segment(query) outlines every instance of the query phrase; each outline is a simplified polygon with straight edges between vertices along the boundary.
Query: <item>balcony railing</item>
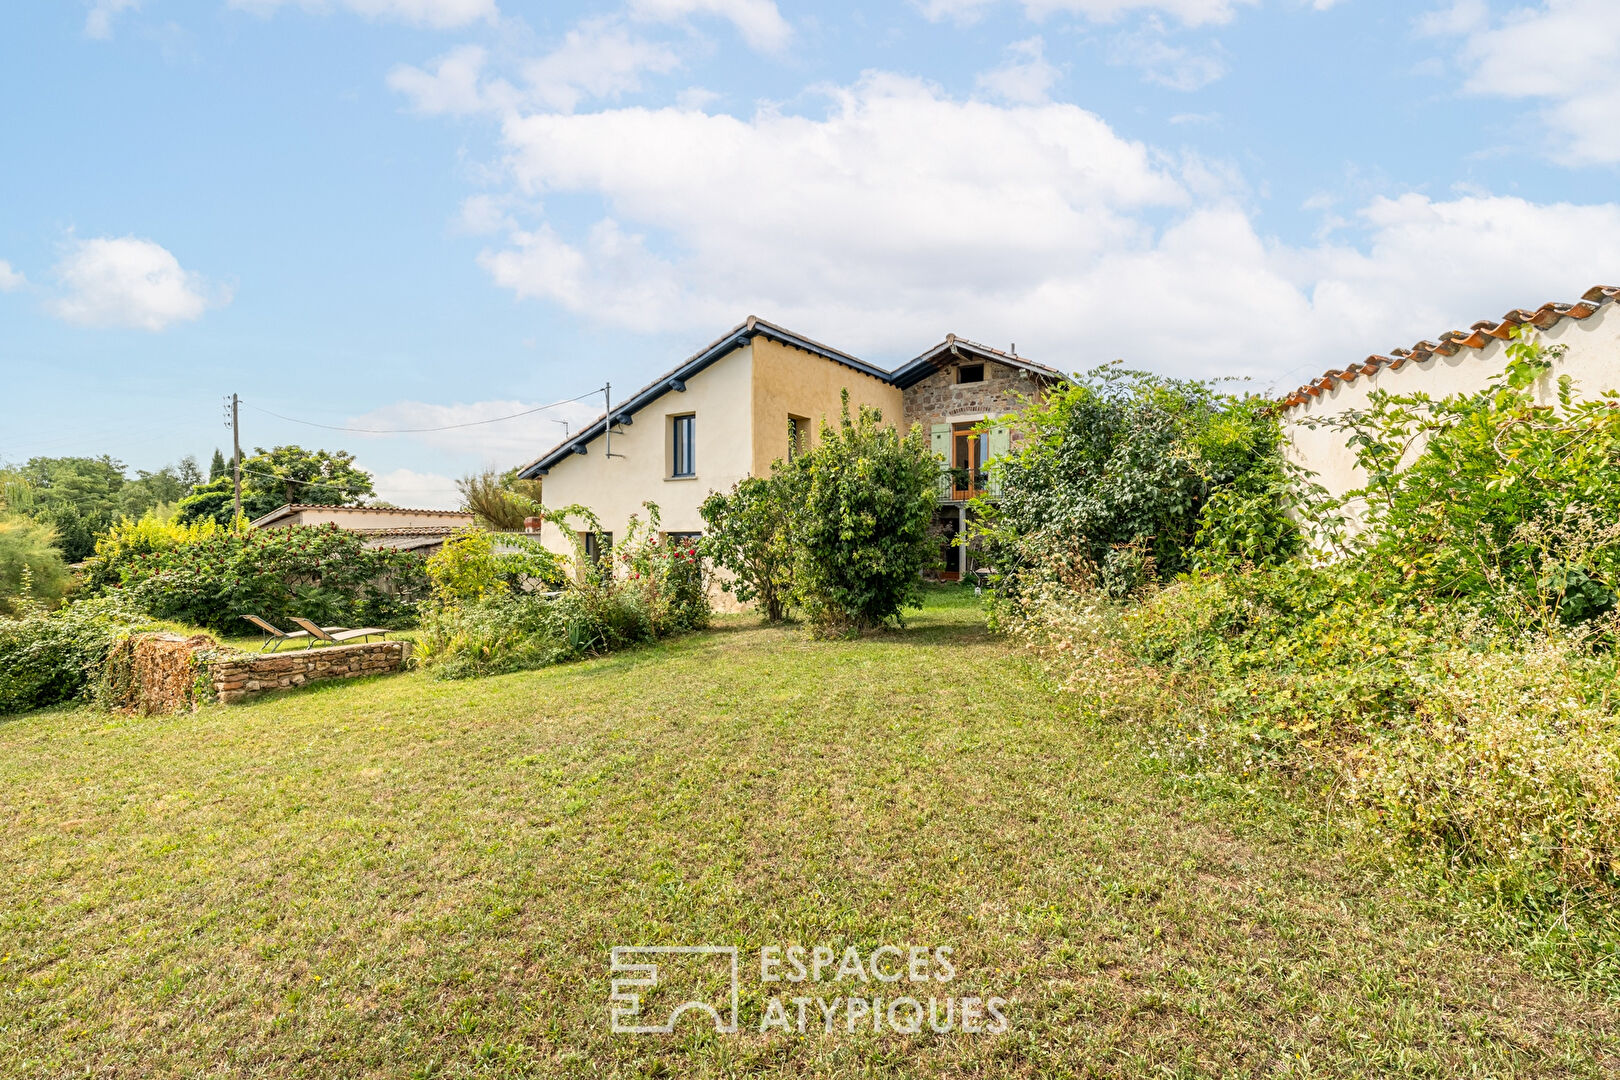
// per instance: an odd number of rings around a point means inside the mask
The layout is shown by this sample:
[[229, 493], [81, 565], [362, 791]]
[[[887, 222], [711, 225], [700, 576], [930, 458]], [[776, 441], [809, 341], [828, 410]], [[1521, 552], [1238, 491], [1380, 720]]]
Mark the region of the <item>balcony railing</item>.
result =
[[985, 471], [951, 467], [941, 471], [939, 496], [942, 500], [953, 501], [964, 501], [990, 493], [989, 474]]

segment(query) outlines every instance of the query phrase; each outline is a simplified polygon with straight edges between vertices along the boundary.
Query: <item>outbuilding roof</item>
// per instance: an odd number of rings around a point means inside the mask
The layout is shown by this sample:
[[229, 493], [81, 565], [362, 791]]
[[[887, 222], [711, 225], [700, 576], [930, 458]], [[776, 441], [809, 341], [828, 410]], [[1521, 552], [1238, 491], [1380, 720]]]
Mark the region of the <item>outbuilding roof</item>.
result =
[[1385, 367], [1398, 369], [1408, 362], [1425, 360], [1434, 355], [1451, 356], [1466, 348], [1480, 350], [1493, 340], [1507, 340], [1517, 326], [1528, 323], [1544, 331], [1566, 318], [1584, 320], [1608, 304], [1620, 301], [1620, 286], [1592, 286], [1575, 304], [1549, 302], [1534, 310], [1516, 309], [1505, 314], [1501, 320], [1484, 320], [1474, 323], [1469, 331], [1453, 330], [1441, 335], [1438, 342], [1423, 340], [1408, 349], [1402, 348], [1392, 349], [1389, 355], [1375, 354], [1343, 370], [1329, 370], [1320, 377], [1296, 389], [1283, 398], [1282, 405], [1289, 408], [1305, 404], [1342, 382], [1349, 382], [1363, 375], [1371, 375]]
[[421, 516], [440, 516], [470, 518], [470, 512], [465, 510], [418, 509], [374, 506], [346, 506], [322, 504], [286, 504], [250, 522], [248, 526], [258, 528], [303, 511], [336, 512], [344, 511]]

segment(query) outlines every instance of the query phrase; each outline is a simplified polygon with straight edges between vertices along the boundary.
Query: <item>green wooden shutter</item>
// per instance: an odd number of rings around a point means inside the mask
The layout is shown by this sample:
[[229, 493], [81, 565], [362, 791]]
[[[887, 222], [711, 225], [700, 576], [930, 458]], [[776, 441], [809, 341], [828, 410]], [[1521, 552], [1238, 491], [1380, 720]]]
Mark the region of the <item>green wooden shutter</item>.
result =
[[1004, 426], [996, 426], [989, 430], [987, 451], [989, 460], [988, 471], [989, 475], [988, 492], [993, 497], [999, 496], [1001, 492], [999, 459], [1007, 456], [1010, 452], [1010, 430]]
[[951, 482], [948, 470], [950, 462], [952, 429], [948, 423], [936, 423], [931, 426], [930, 435], [931, 450], [940, 463], [940, 498], [950, 499], [951, 494]]

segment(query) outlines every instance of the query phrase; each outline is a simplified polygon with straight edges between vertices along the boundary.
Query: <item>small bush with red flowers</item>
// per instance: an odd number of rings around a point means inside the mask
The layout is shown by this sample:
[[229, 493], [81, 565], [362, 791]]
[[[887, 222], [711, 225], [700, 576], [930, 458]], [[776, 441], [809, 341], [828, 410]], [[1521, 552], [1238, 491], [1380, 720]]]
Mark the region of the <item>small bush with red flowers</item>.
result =
[[324, 625], [377, 625], [396, 629], [415, 624], [418, 600], [428, 592], [422, 558], [407, 552], [366, 547], [362, 536], [330, 525], [233, 532], [221, 530], [168, 545], [109, 546], [91, 559], [86, 579], [100, 584], [102, 591], [120, 591], [151, 615], [232, 634], [244, 633], [243, 615], [253, 614], [283, 627], [296, 615]]
[[644, 504], [649, 516], [645, 528], [637, 516], [631, 516], [625, 540], [612, 552], [619, 565], [619, 573], [614, 585], [636, 596], [645, 612], [651, 637], [656, 638], [708, 626], [712, 614], [698, 544], [693, 538], [660, 535], [658, 506], [650, 502]]

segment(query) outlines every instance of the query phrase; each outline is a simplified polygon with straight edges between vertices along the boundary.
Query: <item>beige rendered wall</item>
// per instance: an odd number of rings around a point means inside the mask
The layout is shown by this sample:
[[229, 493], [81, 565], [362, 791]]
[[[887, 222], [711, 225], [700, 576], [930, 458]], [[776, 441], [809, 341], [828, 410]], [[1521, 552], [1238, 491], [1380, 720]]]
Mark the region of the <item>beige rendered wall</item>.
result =
[[[601, 435], [589, 442], [586, 455], [570, 455], [552, 467], [543, 479], [545, 504], [550, 509], [577, 503], [592, 509], [617, 542], [624, 538], [632, 513], [645, 520], [643, 500], [657, 503], [662, 517], [661, 531], [696, 532], [704, 527], [697, 507], [712, 490], [725, 490], [748, 474], [752, 463], [751, 384], [754, 351], [764, 342], [757, 338], [749, 345], [736, 349], [687, 380], [685, 392], [669, 391], [634, 415], [632, 424], [612, 433], [613, 459], [605, 456], [605, 441]], [[669, 478], [670, 417], [688, 413], [695, 415], [695, 477], [686, 479]], [[574, 552], [569, 539], [548, 516], [540, 534], [546, 548], [567, 556]]]
[[811, 353], [760, 336], [753, 339], [752, 438], [751, 462], [753, 475], [768, 475], [772, 461], [786, 456], [788, 449], [788, 417], [797, 416], [808, 419], [812, 445], [817, 438], [823, 418], [835, 424], [840, 414], [842, 389], [849, 389], [852, 413], [863, 403], [880, 409], [885, 422], [899, 426], [903, 415], [903, 395], [899, 389], [876, 378]]
[[[1347, 383], [1340, 382], [1307, 403], [1286, 409], [1282, 415], [1291, 459], [1317, 474], [1318, 481], [1334, 496], [1365, 485], [1365, 477], [1345, 443], [1346, 435], [1323, 426], [1309, 427], [1347, 410], [1365, 408], [1371, 392], [1378, 389], [1397, 394], [1424, 392], [1436, 398], [1477, 391], [1506, 368], [1506, 343], [1493, 339], [1481, 349], [1463, 348], [1450, 357], [1434, 355], [1421, 362], [1407, 362], [1397, 369], [1385, 367]], [[1574, 380], [1579, 395], [1592, 398], [1606, 390], [1620, 388], [1620, 304], [1606, 304], [1584, 320], [1565, 317], [1538, 336], [1544, 345], [1563, 344], [1568, 351], [1535, 386], [1539, 399], [1550, 403], [1555, 400], [1558, 376], [1567, 374]]]

